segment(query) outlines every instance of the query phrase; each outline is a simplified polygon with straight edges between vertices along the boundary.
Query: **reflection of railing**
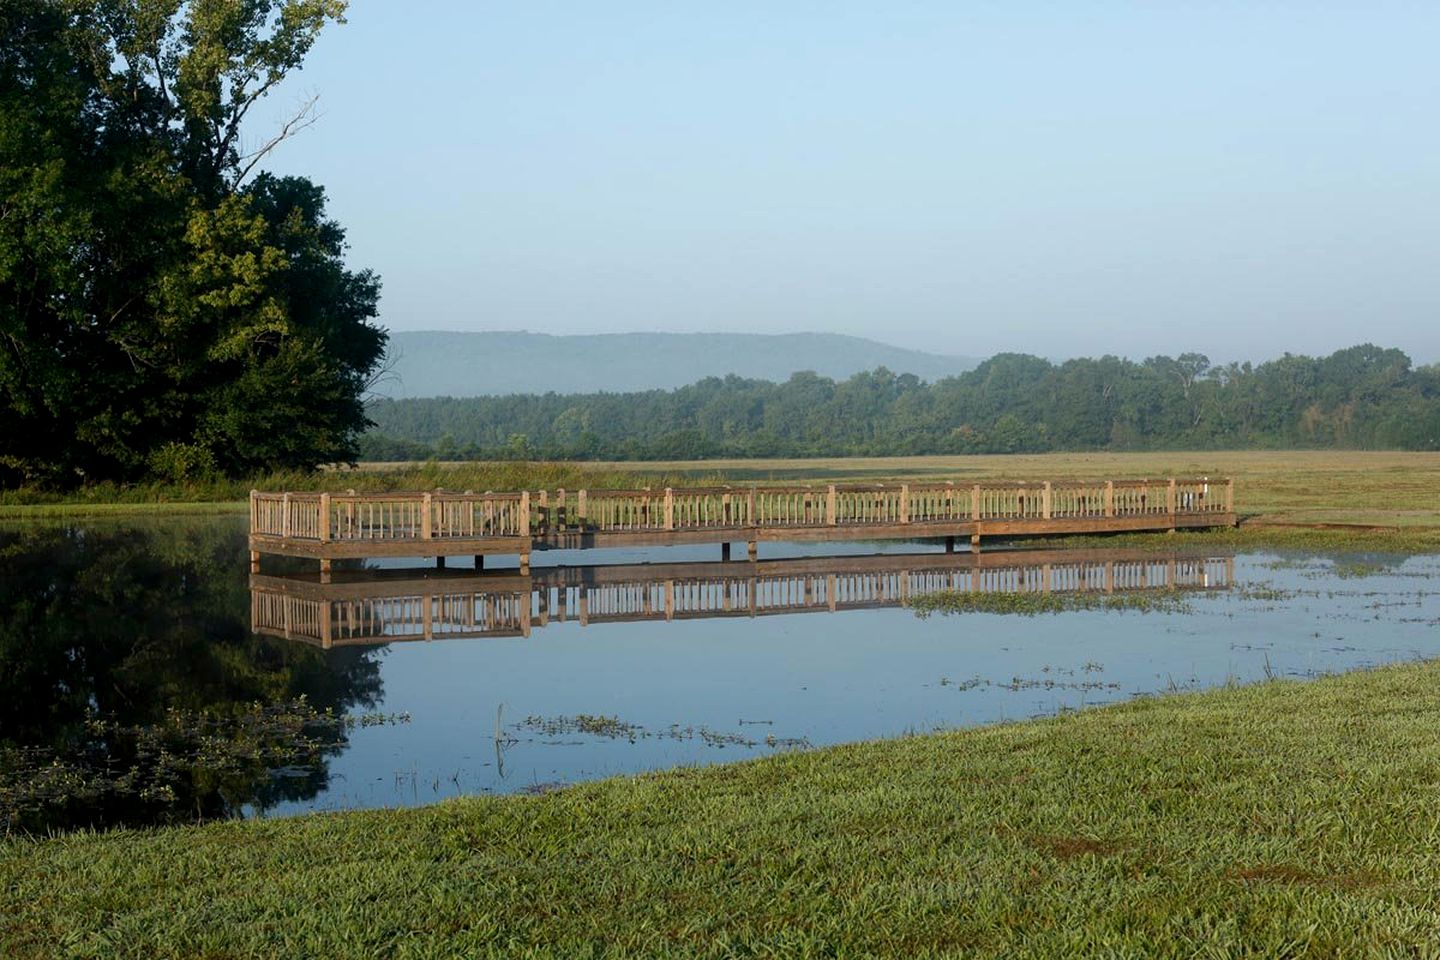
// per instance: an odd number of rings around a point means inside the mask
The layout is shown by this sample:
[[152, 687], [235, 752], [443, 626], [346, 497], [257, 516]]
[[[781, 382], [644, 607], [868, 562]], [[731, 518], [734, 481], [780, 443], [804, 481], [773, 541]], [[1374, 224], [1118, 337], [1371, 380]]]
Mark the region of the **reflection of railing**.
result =
[[1187, 479], [958, 484], [952, 482], [809, 486], [798, 485], [497, 493], [251, 493], [250, 520], [252, 550], [329, 558], [409, 554], [422, 556], [489, 552], [529, 554], [532, 547], [576, 547], [797, 538], [810, 540], [931, 536], [973, 536], [1084, 533], [1225, 525], [1234, 521], [1233, 483], [1203, 479]]
[[914, 595], [940, 590], [999, 592], [1069, 592], [1162, 589], [1202, 590], [1225, 589], [1233, 583], [1233, 557], [1163, 556], [1137, 551], [1018, 551], [986, 554], [923, 554], [809, 558], [748, 563], [681, 563], [549, 568], [529, 576], [502, 573], [417, 576], [415, 571], [383, 571], [327, 583], [300, 577], [252, 576], [252, 618], [254, 631], [310, 641], [325, 646], [443, 638], [528, 636], [534, 627], [573, 619], [581, 623], [745, 617], [790, 613], [869, 609], [905, 605]]

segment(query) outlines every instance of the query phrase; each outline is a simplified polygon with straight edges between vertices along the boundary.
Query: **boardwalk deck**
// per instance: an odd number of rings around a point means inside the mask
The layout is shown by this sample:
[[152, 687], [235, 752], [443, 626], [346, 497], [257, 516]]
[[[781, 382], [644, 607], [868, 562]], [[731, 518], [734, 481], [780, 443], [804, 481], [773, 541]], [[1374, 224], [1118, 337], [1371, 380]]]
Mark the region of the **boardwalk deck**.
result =
[[797, 541], [968, 538], [977, 550], [982, 538], [1170, 530], [1234, 525], [1234, 481], [1202, 478], [1154, 480], [1072, 481], [968, 484], [952, 483], [718, 487], [674, 489], [549, 491], [509, 493], [433, 492], [372, 494], [252, 492], [250, 500], [250, 549], [253, 568], [262, 554], [317, 558], [326, 570], [332, 560], [345, 558], [424, 557], [518, 555], [524, 568], [533, 550], [720, 543], [746, 542], [753, 560], [759, 541]]
[[751, 563], [697, 562], [544, 568], [533, 573], [399, 570], [344, 572], [328, 583], [309, 576], [251, 575], [252, 627], [258, 633], [306, 641], [324, 647], [440, 639], [520, 637], [553, 622], [601, 623], [724, 618], [874, 609], [907, 605], [914, 595], [940, 590], [987, 592], [1103, 592], [1147, 590], [1223, 591], [1234, 584], [1234, 557], [1192, 553], [1166, 556], [1138, 550], [1013, 550], [980, 554], [894, 554], [798, 558]]

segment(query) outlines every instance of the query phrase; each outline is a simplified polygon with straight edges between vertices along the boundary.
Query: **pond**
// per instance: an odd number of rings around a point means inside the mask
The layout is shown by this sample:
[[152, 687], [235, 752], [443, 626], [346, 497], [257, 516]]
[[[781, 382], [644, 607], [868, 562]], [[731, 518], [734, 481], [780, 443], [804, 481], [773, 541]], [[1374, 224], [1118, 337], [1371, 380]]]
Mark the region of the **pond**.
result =
[[[253, 578], [248, 570], [243, 517], [23, 525], [0, 530], [0, 827], [35, 830], [428, 803], [456, 795], [542, 791], [587, 779], [1044, 715], [1152, 694], [1281, 676], [1300, 677], [1440, 654], [1440, 558], [1432, 556], [1180, 553], [1128, 550], [1009, 550], [948, 554], [937, 543], [762, 545], [761, 562], [719, 562], [719, 547], [536, 554], [530, 577], [510, 568], [436, 570], [432, 562], [366, 562], [322, 580], [309, 564], [270, 563]], [[919, 616], [910, 604], [935, 590], [953, 591], [954, 612]]]

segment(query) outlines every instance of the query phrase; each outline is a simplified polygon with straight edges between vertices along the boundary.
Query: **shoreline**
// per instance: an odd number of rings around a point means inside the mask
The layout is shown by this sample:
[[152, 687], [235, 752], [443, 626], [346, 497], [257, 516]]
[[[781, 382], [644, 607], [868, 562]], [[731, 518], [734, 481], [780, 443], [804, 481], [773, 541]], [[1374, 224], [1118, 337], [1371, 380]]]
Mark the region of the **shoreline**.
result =
[[1431, 892], [1440, 884], [1440, 852], [1427, 840], [1440, 806], [1433, 770], [1440, 766], [1440, 661], [1425, 660], [1300, 681], [1280, 680], [1139, 699], [1064, 715], [578, 784], [545, 795], [465, 798], [414, 809], [360, 811], [0, 842], [0, 943], [11, 957], [41, 956], [62, 941], [80, 955], [266, 955], [276, 941], [327, 945], [334, 956], [372, 956], [403, 942], [420, 953], [573, 955], [606, 949], [699, 956], [726, 942], [734, 952], [938, 954], [962, 944], [979, 955], [1048, 956], [1087, 950], [1177, 956], [1244, 948], [1251, 952], [1376, 953], [1432, 939], [1440, 930]]

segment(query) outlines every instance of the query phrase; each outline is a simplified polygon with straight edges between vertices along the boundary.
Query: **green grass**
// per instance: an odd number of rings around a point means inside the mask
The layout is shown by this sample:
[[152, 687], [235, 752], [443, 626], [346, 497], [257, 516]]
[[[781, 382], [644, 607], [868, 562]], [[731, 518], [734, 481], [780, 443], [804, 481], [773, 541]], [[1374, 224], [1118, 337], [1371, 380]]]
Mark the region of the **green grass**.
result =
[[381, 811], [0, 843], [0, 956], [130, 957], [770, 956], [1434, 956], [1440, 941], [1440, 663], [1429, 662], [1319, 679], [1146, 699], [1051, 719], [790, 754], [739, 764], [584, 784], [541, 796], [464, 800], [411, 811]]
[[374, 492], [429, 489], [514, 491], [524, 489], [589, 488], [680, 485], [684, 480], [677, 475], [656, 471], [608, 469], [579, 464], [544, 462], [480, 462], [454, 465], [421, 464], [382, 469], [279, 472], [242, 479], [220, 479], [180, 484], [157, 483], [124, 485], [110, 483], [94, 484], [67, 491], [25, 488], [0, 491], [0, 517], [63, 517], [142, 512], [167, 514], [240, 510], [251, 489], [300, 491], [315, 490]]

